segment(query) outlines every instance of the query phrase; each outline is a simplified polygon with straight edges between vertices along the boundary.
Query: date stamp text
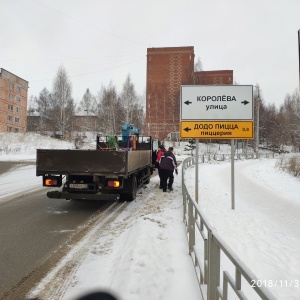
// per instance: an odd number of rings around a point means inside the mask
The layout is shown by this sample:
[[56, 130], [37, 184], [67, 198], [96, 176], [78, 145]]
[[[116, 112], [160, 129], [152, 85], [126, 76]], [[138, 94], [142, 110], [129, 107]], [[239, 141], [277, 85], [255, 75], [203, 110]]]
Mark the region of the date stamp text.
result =
[[262, 280], [258, 279], [260, 280], [251, 280], [251, 286], [252, 288], [261, 287], [271, 288], [274, 287], [291, 288], [295, 288], [300, 287], [300, 280], [289, 280], [285, 279], [273, 280]]

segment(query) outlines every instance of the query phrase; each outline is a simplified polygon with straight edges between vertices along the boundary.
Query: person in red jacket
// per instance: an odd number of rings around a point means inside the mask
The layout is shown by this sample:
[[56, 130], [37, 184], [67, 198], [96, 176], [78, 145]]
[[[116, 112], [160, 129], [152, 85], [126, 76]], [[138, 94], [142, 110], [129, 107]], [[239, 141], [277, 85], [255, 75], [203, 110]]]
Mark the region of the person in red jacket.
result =
[[159, 188], [161, 189], [162, 188], [161, 183], [161, 175], [159, 163], [161, 157], [165, 152], [166, 154], [166, 150], [164, 146], [162, 145], [160, 145], [158, 150], [156, 159], [156, 163], [155, 165], [158, 171], [158, 173], [160, 180], [160, 184]]

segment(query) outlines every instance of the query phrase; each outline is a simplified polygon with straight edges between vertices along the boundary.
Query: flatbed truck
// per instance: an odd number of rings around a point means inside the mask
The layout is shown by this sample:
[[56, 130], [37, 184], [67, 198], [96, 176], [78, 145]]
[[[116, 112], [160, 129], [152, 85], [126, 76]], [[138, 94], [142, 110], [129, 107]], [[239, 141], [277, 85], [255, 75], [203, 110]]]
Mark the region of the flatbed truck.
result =
[[62, 187], [62, 190], [52, 190], [47, 192], [48, 198], [94, 200], [131, 201], [136, 198], [137, 190], [140, 186], [149, 183], [152, 172], [152, 138], [138, 135], [126, 136], [113, 136], [105, 137], [97, 136], [96, 145], [96, 149], [87, 150], [51, 149], [37, 149], [36, 172], [36, 176], [42, 176], [43, 180], [43, 186], [50, 187]]

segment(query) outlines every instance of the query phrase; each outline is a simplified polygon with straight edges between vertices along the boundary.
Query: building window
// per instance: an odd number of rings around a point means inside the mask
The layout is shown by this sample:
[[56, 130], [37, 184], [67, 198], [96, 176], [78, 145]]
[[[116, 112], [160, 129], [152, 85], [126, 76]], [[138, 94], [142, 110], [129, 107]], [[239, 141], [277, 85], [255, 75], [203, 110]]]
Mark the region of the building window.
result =
[[14, 95], [10, 93], [9, 94], [9, 99], [13, 100], [14, 99]]
[[9, 84], [10, 88], [10, 89], [14, 89], [14, 84], [12, 83]]
[[20, 118], [15, 117], [15, 123], [20, 123]]
[[16, 96], [16, 102], [20, 102], [20, 97]]
[[12, 132], [12, 127], [8, 126], [7, 125], [7, 130], [8, 132]]
[[8, 121], [12, 122], [13, 121], [13, 117], [9, 115], [8, 116]]
[[16, 107], [16, 112], [19, 113], [20, 113], [20, 107]]
[[8, 104], [8, 110], [13, 111], [13, 105]]
[[18, 128], [14, 128], [14, 132], [17, 133], [19, 132], [19, 129]]
[[21, 88], [22, 87], [18, 86], [17, 85], [16, 90], [18, 93], [21, 93]]

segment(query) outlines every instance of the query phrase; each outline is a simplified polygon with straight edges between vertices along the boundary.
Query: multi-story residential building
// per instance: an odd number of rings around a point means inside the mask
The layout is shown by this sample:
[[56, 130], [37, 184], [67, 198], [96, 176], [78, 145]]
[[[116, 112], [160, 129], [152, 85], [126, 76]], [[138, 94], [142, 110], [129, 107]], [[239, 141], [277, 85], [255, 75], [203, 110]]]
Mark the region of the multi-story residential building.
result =
[[0, 68], [0, 132], [26, 132], [27, 108], [28, 85], [28, 81], [25, 80], [17, 76], [2, 68]]
[[194, 46], [188, 46], [186, 47], [147, 48], [147, 68], [146, 91], [146, 117], [145, 134], [162, 140], [166, 138], [169, 133], [179, 132], [180, 114], [180, 85], [215, 85], [232, 84], [233, 80], [233, 70], [203, 71], [194, 72]]

